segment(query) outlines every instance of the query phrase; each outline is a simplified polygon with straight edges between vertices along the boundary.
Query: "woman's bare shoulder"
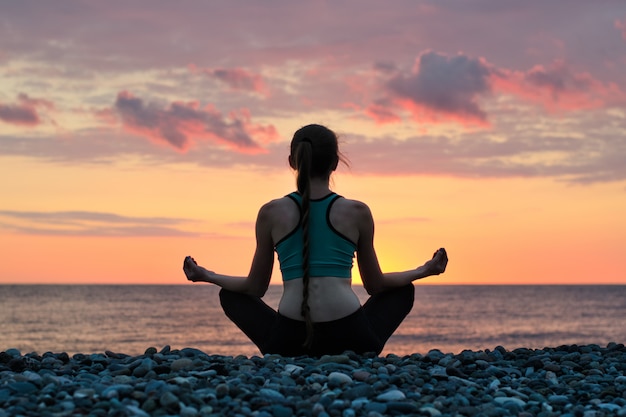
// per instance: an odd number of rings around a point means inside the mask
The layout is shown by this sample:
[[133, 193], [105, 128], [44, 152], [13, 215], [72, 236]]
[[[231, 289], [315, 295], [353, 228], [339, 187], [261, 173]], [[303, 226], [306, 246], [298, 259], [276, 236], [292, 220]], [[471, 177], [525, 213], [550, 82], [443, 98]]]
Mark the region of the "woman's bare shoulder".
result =
[[370, 213], [370, 209], [367, 204], [361, 201], [357, 200], [349, 199], [344, 197], [339, 199], [335, 203], [336, 207], [344, 211], [349, 212], [353, 214], [366, 214]]
[[263, 205], [261, 209], [273, 210], [280, 209], [286, 207], [292, 208], [295, 207], [295, 202], [290, 198], [286, 196], [271, 200]]
[[260, 208], [259, 215], [262, 216], [267, 216], [273, 218], [282, 218], [287, 217], [294, 214], [299, 214], [298, 208], [295, 202], [287, 196], [274, 199], [266, 203]]
[[[331, 213], [331, 223], [336, 227], [341, 229], [343, 224], [348, 229], [354, 228], [359, 229], [362, 227], [367, 226], [373, 222], [372, 216], [369, 206], [362, 201], [344, 198], [341, 198], [336, 200]], [[349, 233], [342, 230], [339, 230], [346, 234]]]

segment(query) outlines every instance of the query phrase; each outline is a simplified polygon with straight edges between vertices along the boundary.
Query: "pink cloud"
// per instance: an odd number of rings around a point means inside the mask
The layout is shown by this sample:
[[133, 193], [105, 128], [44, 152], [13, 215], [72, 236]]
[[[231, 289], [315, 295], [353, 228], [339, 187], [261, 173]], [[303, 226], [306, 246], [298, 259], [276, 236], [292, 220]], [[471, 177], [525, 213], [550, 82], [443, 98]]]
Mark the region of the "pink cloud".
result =
[[0, 103], [0, 120], [6, 123], [24, 126], [35, 126], [42, 123], [38, 109], [42, 108], [42, 107], [49, 110], [54, 108], [53, 104], [49, 101], [42, 99], [34, 99], [23, 93], [20, 93], [17, 98], [17, 104], [6, 104]]
[[571, 70], [564, 61], [555, 61], [550, 66], [537, 65], [526, 71], [499, 70], [493, 80], [494, 89], [500, 92], [517, 96], [525, 100], [542, 104], [546, 109], [554, 111], [561, 110], [576, 110], [598, 108], [613, 103], [623, 101], [625, 97], [624, 93], [615, 85], [601, 82], [588, 73], [581, 72], [577, 73]]
[[463, 123], [478, 124], [487, 124], [487, 113], [480, 107], [479, 99], [483, 96], [491, 93], [490, 77], [492, 72], [491, 66], [481, 59], [473, 59], [461, 54], [454, 56], [449, 56], [435, 52], [428, 51], [420, 55], [413, 69], [407, 73], [397, 73], [386, 83], [386, 88], [398, 106], [409, 111], [416, 120], [433, 122], [453, 119]]
[[602, 82], [585, 72], [575, 72], [563, 61], [555, 61], [550, 66], [536, 65], [526, 71], [522, 71], [499, 68], [482, 58], [472, 58], [462, 54], [451, 56], [427, 50], [419, 56], [414, 67], [408, 71], [390, 68], [376, 75], [383, 78], [383, 98], [376, 100], [364, 110], [366, 115], [379, 123], [400, 122], [399, 111], [407, 111], [416, 122], [443, 123], [452, 122], [464, 125], [489, 126], [488, 115], [482, 103], [489, 98], [502, 94], [513, 95], [525, 101], [537, 103], [552, 111], [568, 111], [595, 108], [626, 101], [626, 94], [615, 84]]
[[371, 105], [365, 109], [366, 115], [373, 119], [377, 124], [384, 124], [401, 122], [401, 118], [394, 112], [392, 108], [385, 103], [379, 102], [381, 103], [375, 103]]
[[188, 67], [192, 73], [201, 73], [226, 84], [233, 90], [238, 91], [254, 92], [264, 95], [269, 95], [269, 90], [262, 77], [258, 74], [253, 73], [243, 68], [199, 68], [192, 64]]
[[614, 24], [615, 28], [621, 31], [622, 38], [625, 40], [626, 40], [626, 18], [623, 20], [625, 21], [615, 20]]
[[[121, 91], [118, 95], [113, 110], [121, 120], [124, 128], [134, 133], [147, 137], [155, 142], [172, 146], [178, 150], [183, 151], [188, 150], [193, 141], [207, 141], [223, 145], [240, 152], [249, 153], [262, 153], [266, 152], [257, 142], [266, 143], [275, 140], [277, 133], [273, 125], [265, 126], [253, 124], [247, 111], [233, 112], [226, 117], [211, 105], [201, 108], [197, 102], [173, 102], [164, 109], [153, 103], [148, 103], [126, 91]], [[108, 116], [105, 110], [104, 116]]]

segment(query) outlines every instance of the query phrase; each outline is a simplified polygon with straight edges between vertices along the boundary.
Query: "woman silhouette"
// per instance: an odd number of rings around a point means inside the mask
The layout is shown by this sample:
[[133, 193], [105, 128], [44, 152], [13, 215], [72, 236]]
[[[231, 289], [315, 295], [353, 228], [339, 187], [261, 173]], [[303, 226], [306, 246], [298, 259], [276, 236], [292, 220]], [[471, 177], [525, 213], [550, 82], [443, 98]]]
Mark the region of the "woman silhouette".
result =
[[[289, 164], [297, 173], [297, 191], [261, 206], [256, 222], [256, 249], [248, 277], [237, 277], [218, 274], [199, 266], [192, 257], [185, 257], [183, 269], [189, 281], [213, 283], [221, 287], [220, 300], [225, 313], [256, 345], [263, 354], [272, 353], [288, 356], [336, 354], [349, 350], [360, 354], [368, 352], [380, 353], [386, 342], [411, 310], [414, 299], [413, 281], [445, 272], [448, 260], [445, 248], [438, 249], [432, 258], [415, 269], [402, 272], [385, 273], [381, 271], [373, 244], [374, 222], [368, 206], [361, 202], [344, 198], [329, 189], [330, 176], [342, 159], [335, 133], [324, 126], [312, 124], [295, 131], [290, 147]], [[277, 252], [283, 280], [283, 293], [276, 312], [261, 300], [269, 285], [274, 261], [274, 251]], [[370, 297], [362, 306], [351, 286], [351, 272], [355, 252], [363, 284]]]

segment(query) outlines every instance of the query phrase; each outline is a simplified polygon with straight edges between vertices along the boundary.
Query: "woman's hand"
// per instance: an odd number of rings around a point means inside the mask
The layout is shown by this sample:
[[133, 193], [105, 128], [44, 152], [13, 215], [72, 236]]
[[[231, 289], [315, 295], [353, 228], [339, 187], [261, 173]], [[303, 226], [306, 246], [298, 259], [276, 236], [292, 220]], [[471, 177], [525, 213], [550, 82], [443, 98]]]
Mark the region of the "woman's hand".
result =
[[440, 248], [434, 253], [433, 258], [425, 263], [426, 270], [427, 270], [429, 275], [438, 275], [444, 272], [446, 268], [448, 261], [446, 250], [444, 248]]
[[188, 280], [194, 282], [207, 282], [207, 275], [214, 273], [209, 271], [202, 267], [198, 265], [194, 259], [190, 256], [188, 256], [184, 259], [183, 270]]

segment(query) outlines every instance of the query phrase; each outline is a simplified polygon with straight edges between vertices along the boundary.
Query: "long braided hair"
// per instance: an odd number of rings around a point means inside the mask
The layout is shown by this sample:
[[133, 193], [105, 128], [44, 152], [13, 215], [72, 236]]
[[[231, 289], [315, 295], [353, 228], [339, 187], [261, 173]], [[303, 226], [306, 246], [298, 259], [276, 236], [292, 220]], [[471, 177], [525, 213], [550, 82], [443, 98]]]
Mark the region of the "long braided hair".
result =
[[301, 307], [301, 313], [305, 320], [306, 326], [306, 338], [303, 345], [307, 350], [311, 347], [313, 339], [313, 322], [311, 318], [310, 306], [308, 302], [309, 298], [310, 264], [309, 259], [309, 223], [311, 178], [317, 178], [328, 179], [340, 160], [345, 162], [344, 158], [339, 154], [337, 137], [333, 131], [321, 125], [312, 124], [303, 127], [295, 132], [291, 145], [292, 167], [297, 170], [297, 189], [302, 198], [302, 210], [301, 219], [303, 242], [302, 260], [303, 276], [303, 295]]

